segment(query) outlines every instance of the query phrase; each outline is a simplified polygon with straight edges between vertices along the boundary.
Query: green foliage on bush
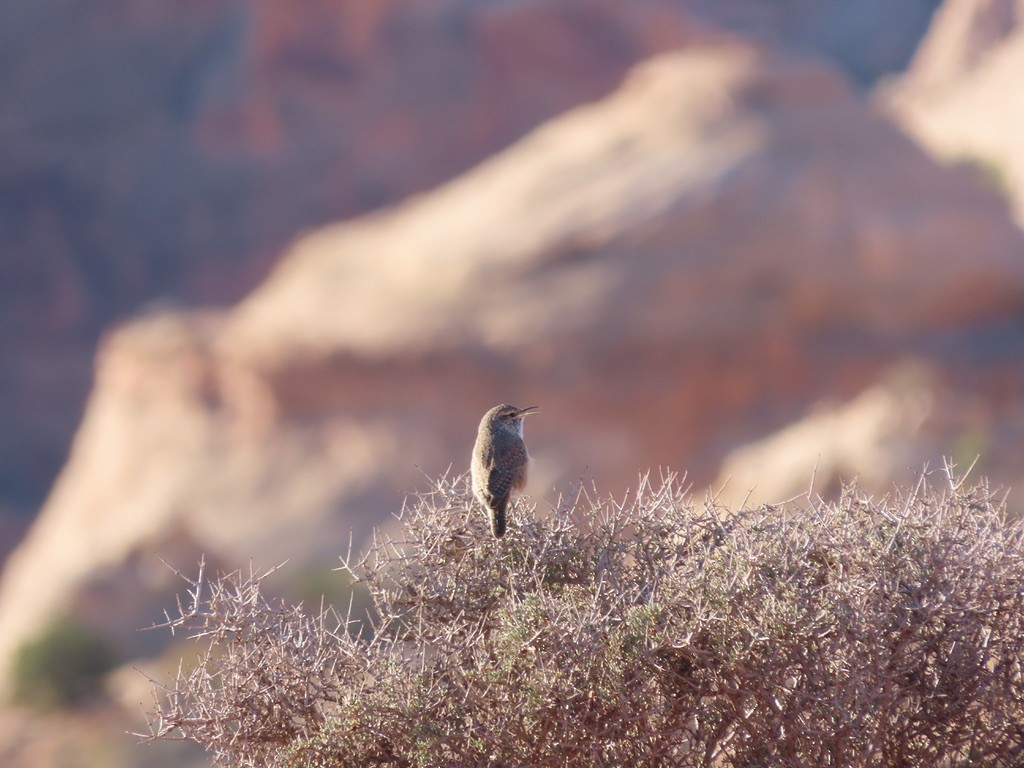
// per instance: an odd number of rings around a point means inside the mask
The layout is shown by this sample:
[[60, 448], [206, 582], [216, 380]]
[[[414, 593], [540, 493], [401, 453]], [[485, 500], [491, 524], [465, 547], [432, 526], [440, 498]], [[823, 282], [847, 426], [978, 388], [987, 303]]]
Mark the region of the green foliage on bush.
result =
[[357, 583], [355, 578], [347, 572], [321, 568], [305, 568], [282, 583], [284, 593], [300, 601], [311, 610], [328, 607], [334, 610], [346, 613], [353, 624], [353, 629], [360, 632], [368, 639], [372, 637], [369, 617], [372, 612], [372, 599], [364, 584]]
[[996, 160], [982, 155], [968, 155], [960, 158], [959, 163], [971, 169], [979, 180], [986, 186], [1005, 198], [1012, 199], [1013, 184], [1008, 180], [1006, 169]]
[[39, 710], [49, 710], [69, 707], [83, 702], [96, 692], [103, 676], [116, 664], [115, 655], [106, 643], [73, 618], [62, 617], [55, 620], [31, 640], [22, 645], [14, 655], [12, 665], [12, 697], [16, 703]]
[[174, 681], [152, 723], [154, 738], [184, 736], [205, 745], [219, 764], [234, 766], [620, 766], [913, 768], [1022, 765], [1024, 761], [1024, 555], [1020, 525], [1010, 525], [984, 487], [968, 489], [949, 479], [944, 493], [922, 485], [878, 501], [849, 488], [836, 504], [812, 497], [786, 505], [733, 512], [694, 502], [669, 482], [656, 487], [646, 483], [627, 501], [571, 499], [540, 520], [519, 504], [507, 537], [495, 541], [461, 479], [442, 482], [406, 510], [399, 539], [379, 537], [366, 556], [347, 565], [374, 598], [376, 635], [363, 639], [327, 614], [315, 615], [261, 597], [260, 574], [194, 582], [194, 601], [172, 625], [189, 628], [210, 645], [204, 661]]

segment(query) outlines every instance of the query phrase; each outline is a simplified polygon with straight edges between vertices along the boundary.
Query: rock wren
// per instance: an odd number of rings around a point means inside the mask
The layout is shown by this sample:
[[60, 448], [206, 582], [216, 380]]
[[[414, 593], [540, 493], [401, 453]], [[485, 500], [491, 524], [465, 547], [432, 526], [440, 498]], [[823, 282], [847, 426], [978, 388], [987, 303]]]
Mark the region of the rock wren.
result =
[[474, 495], [490, 514], [491, 528], [495, 537], [502, 537], [506, 529], [506, 509], [512, 495], [520, 493], [526, 484], [528, 466], [530, 459], [523, 437], [523, 417], [537, 411], [535, 406], [524, 408], [503, 404], [490, 409], [481, 419], [471, 461], [471, 476]]

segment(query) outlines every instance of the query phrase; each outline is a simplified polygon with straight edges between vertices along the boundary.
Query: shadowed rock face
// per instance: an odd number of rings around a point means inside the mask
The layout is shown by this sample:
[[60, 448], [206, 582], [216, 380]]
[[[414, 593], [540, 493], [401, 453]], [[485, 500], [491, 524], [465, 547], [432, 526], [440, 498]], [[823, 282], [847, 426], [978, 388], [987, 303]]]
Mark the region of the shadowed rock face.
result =
[[729, 28], [803, 53], [810, 53], [830, 60], [856, 84], [869, 87], [886, 75], [902, 71], [910, 60], [935, 8], [941, 4], [940, 0], [699, 0], [696, 6]]
[[[894, 358], [936, 350], [933, 342], [963, 325], [981, 328], [1017, 318], [1024, 307], [1024, 239], [997, 196], [967, 173], [939, 167], [849, 91], [842, 77], [827, 67], [734, 41], [697, 44], [643, 64], [613, 95], [562, 115], [458, 179], [390, 210], [313, 232], [292, 244], [271, 276], [233, 310], [221, 313], [155, 311], [109, 334], [99, 353], [96, 385], [67, 465], [31, 534], [11, 559], [0, 586], [0, 658], [60, 606], [98, 606], [96, 572], [108, 584], [172, 542], [177, 552], [204, 551], [224, 562], [327, 562], [401, 505], [402, 495], [448, 467], [464, 472], [480, 415], [496, 402], [537, 402], [544, 413], [529, 425], [533, 495], [543, 498], [581, 478], [617, 494], [645, 467], [689, 468], [697, 482], [709, 480], [727, 449], [792, 419], [823, 393], [852, 396]], [[112, 607], [102, 624], [117, 643], [151, 619]]]

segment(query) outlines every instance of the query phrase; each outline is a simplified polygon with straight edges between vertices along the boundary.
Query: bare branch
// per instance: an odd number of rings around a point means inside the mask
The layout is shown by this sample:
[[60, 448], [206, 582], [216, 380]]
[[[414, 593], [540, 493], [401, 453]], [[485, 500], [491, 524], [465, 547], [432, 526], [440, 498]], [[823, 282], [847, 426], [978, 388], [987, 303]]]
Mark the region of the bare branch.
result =
[[146, 738], [187, 738], [202, 744], [222, 766], [668, 766], [721, 768], [823, 766], [895, 768], [1017, 766], [1024, 754], [1024, 556], [1021, 525], [1005, 523], [1004, 509], [984, 485], [969, 487], [948, 462], [938, 489], [924, 475], [912, 489], [873, 499], [848, 486], [834, 504], [812, 492], [784, 504], [727, 512], [711, 497], [696, 506], [672, 476], [642, 476], [635, 492], [620, 502], [577, 486], [538, 520], [527, 503], [517, 504], [507, 537], [495, 541], [472, 502], [464, 476], [443, 476], [404, 506], [396, 539], [379, 534], [357, 559], [350, 545], [340, 568], [369, 588], [374, 607], [372, 638], [355, 633], [351, 609], [343, 620], [322, 606], [316, 615], [264, 597], [260, 584], [274, 571], [225, 574], [211, 581], [187, 579], [188, 597], [162, 627], [186, 632], [204, 644], [202, 659], [167, 684], [154, 683], [158, 700]]

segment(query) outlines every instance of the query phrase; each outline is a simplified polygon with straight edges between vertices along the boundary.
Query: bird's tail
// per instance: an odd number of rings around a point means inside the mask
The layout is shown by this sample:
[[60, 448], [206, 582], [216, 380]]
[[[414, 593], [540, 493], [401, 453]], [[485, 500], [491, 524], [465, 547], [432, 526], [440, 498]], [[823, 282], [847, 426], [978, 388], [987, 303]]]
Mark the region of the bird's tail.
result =
[[506, 530], [506, 514], [507, 502], [503, 503], [500, 502], [490, 509], [490, 518], [492, 534], [498, 539], [503, 536]]

